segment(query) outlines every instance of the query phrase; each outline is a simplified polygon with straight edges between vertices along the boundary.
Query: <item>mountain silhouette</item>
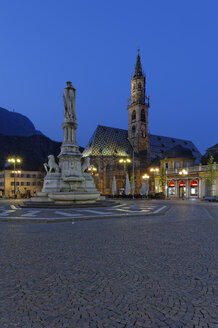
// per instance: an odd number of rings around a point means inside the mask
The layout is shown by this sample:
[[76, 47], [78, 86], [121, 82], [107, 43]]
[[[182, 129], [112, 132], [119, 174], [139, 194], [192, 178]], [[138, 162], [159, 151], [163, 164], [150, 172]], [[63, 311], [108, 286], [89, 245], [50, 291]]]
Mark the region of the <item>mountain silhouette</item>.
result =
[[30, 120], [30, 119], [20, 113], [12, 112], [6, 109], [0, 107], [0, 134], [14, 136], [27, 136], [38, 135], [42, 135], [41, 131], [36, 130], [34, 125]]

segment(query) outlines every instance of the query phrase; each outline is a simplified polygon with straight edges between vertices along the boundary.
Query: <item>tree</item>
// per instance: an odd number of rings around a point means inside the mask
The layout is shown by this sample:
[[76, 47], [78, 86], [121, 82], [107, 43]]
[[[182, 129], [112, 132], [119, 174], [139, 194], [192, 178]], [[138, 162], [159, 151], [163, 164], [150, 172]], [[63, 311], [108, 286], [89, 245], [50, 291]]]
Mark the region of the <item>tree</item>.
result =
[[205, 181], [209, 188], [208, 187], [209, 191], [209, 196], [212, 196], [213, 192], [213, 185], [215, 184], [216, 178], [216, 172], [214, 168], [214, 159], [212, 155], [211, 155], [209, 159], [208, 158], [206, 173], [207, 171], [206, 179]]
[[161, 165], [160, 170], [160, 175], [159, 184], [162, 189], [162, 190], [165, 196], [165, 188], [167, 181], [166, 169], [165, 169], [164, 165]]

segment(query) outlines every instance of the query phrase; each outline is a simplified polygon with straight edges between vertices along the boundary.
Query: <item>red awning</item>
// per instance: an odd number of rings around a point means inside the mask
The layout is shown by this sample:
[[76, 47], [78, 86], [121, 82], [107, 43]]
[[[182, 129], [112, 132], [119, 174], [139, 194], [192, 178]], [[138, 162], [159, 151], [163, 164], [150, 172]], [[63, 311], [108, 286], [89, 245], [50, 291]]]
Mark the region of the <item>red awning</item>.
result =
[[179, 183], [179, 187], [183, 187], [187, 185], [186, 184], [185, 181], [180, 181]]
[[198, 182], [196, 180], [192, 180], [190, 184], [191, 187], [195, 187], [198, 186]]
[[175, 187], [175, 183], [172, 181], [169, 182], [169, 187]]

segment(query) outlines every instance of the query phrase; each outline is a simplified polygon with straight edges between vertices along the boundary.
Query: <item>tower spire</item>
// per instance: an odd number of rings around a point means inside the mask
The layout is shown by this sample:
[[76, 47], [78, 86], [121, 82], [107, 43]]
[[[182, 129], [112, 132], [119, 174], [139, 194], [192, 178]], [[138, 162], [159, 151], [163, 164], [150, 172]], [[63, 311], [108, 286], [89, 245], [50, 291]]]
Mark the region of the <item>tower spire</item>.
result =
[[136, 64], [135, 68], [134, 77], [143, 76], [142, 68], [141, 64], [141, 60], [139, 52], [140, 52], [140, 49], [138, 49], [138, 52]]

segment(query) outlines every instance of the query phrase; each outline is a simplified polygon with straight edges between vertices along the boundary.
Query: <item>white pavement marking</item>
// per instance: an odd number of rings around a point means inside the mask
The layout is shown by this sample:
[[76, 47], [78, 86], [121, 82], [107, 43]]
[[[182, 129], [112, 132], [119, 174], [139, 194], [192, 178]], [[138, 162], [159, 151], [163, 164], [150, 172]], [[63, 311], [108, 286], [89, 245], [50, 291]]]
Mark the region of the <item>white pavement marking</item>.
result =
[[14, 205], [10, 205], [11, 209], [15, 210], [19, 209]]
[[77, 217], [83, 215], [79, 213], [75, 214], [58, 211], [55, 211], [56, 214], [59, 214], [63, 216], [72, 217]]
[[83, 210], [81, 211], [95, 214], [102, 215], [102, 214], [106, 215], [106, 212], [91, 210], [86, 209], [88, 210]]
[[2, 212], [1, 211], [0, 216], [7, 216], [11, 213], [15, 212], [15, 210], [6, 210]]
[[22, 217], [35, 217], [38, 212], [39, 214], [40, 210], [32, 210], [34, 211], [30, 211], [27, 213], [22, 215]]
[[117, 209], [117, 211], [121, 211], [128, 212], [130, 210], [128, 209]]
[[153, 213], [157, 213], [164, 209], [166, 206], [162, 206], [162, 207], [153, 212]]

